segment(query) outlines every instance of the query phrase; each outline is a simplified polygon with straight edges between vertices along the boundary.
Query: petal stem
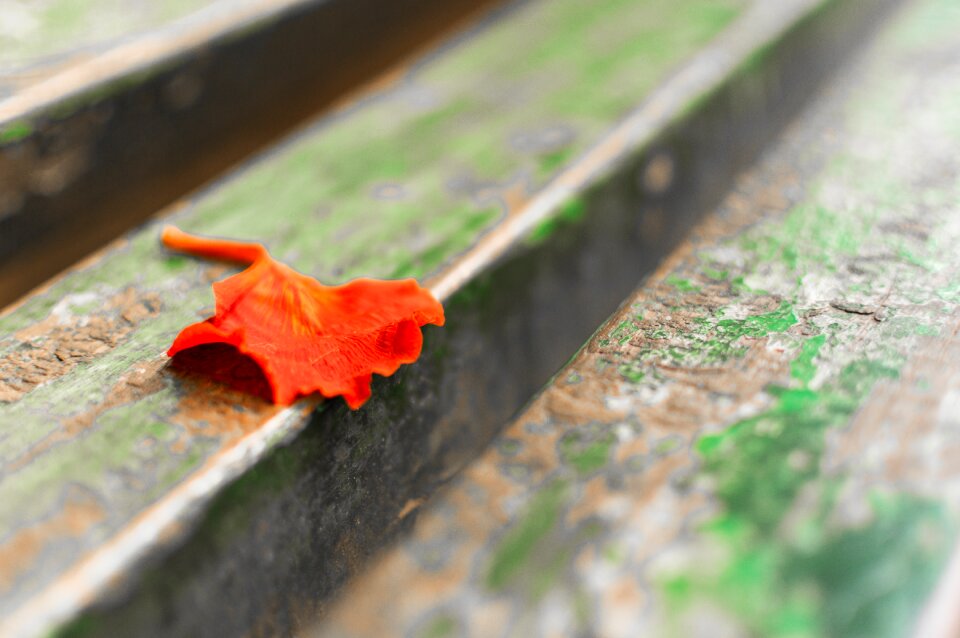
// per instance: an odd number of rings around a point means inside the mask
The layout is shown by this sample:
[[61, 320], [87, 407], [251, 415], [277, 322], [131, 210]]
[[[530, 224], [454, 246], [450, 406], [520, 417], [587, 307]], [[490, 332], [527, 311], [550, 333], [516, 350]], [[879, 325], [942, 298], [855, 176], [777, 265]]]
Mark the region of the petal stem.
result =
[[250, 264], [268, 253], [262, 244], [251, 242], [243, 242], [203, 237], [187, 233], [173, 226], [168, 225], [164, 227], [161, 238], [165, 246], [172, 250], [210, 259]]

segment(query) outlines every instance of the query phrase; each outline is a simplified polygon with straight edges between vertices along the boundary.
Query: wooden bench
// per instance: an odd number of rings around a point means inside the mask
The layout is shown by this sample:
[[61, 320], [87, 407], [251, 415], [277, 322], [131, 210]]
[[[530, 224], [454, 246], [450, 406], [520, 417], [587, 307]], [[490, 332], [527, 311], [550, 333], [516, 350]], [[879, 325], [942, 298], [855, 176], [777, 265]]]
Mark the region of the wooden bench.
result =
[[132, 3], [84, 0], [68, 7], [46, 2], [20, 3], [6, 9], [0, 37], [0, 303], [5, 305], [106, 242], [146, 220], [155, 211], [210, 180], [295, 127], [317, 111], [371, 81], [466, 18], [493, 5], [493, 0], [164, 0]]
[[[356, 102], [348, 104], [163, 216], [190, 231], [265, 241], [278, 258], [329, 283], [365, 275], [422, 278], [446, 304], [449, 325], [429, 332], [422, 361], [374, 387], [374, 399], [359, 412], [307, 399], [285, 410], [171, 369], [162, 354], [179, 328], [210, 312], [210, 283], [230, 271], [163, 253], [152, 222], [102, 251], [0, 315], [0, 618], [0, 635], [155, 635], [329, 633], [454, 635], [483, 612], [492, 629], [547, 631], [559, 617], [566, 629], [605, 632], [624, 614], [643, 609], [642, 624], [716, 622], [753, 631], [831, 629], [847, 609], [822, 604], [823, 594], [855, 596], [867, 588], [814, 589], [840, 582], [811, 575], [784, 580], [806, 550], [814, 571], [822, 548], [860, 530], [907, 530], [891, 564], [902, 567], [916, 555], [937, 568], [954, 532], [943, 491], [915, 493], [892, 478], [880, 489], [843, 464], [842, 425], [867, 408], [921, 340], [945, 344], [950, 313], [891, 285], [925, 264], [949, 279], [949, 243], [929, 245], [922, 235], [951, 229], [947, 206], [925, 218], [863, 197], [898, 174], [842, 154], [848, 143], [870, 140], [869, 153], [908, 149], [949, 119], [922, 119], [881, 136], [893, 107], [872, 118], [863, 112], [910, 89], [881, 83], [922, 76], [894, 73], [897, 58], [950, 50], [904, 13], [880, 61], [863, 63], [862, 97], [824, 97], [732, 193], [735, 177], [765, 149], [891, 3], [708, 1], [597, 3], [545, 0], [512, 5]], [[661, 269], [514, 423], [499, 431], [665, 256]], [[940, 569], [931, 568], [889, 605], [911, 623]], [[936, 206], [950, 199], [945, 182], [909, 184]], [[911, 156], [916, 176], [947, 154], [935, 144], [929, 158]], [[700, 216], [722, 202], [691, 242], [673, 250]], [[836, 213], [820, 196], [865, 203]], [[902, 239], [892, 257], [879, 250], [890, 235]], [[371, 555], [403, 540], [361, 575]], [[922, 0], [915, 11], [946, 11], [933, 0]], [[334, 598], [350, 578], [358, 578], [338, 604]], [[929, 293], [949, 305], [951, 288]]]
[[951, 561], [958, 529], [957, 489], [960, 485], [960, 256], [960, 186], [956, 171], [960, 10], [936, 0], [913, 2], [865, 53], [843, 70], [720, 204], [633, 294], [513, 423], [441, 493], [400, 513], [414, 521], [410, 534], [352, 585], [309, 636], [601, 635], [606, 636], [956, 636], [960, 630], [960, 553]]

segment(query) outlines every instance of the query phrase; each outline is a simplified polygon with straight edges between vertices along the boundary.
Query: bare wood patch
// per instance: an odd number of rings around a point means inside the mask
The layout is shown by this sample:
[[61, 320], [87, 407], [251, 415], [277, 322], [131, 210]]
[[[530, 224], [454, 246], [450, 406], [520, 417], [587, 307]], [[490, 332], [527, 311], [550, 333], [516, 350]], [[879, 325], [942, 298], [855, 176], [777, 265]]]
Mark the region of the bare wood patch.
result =
[[18, 400], [37, 387], [67, 374], [81, 363], [91, 361], [116, 347], [128, 337], [143, 320], [157, 315], [162, 307], [160, 297], [154, 293], [141, 293], [131, 287], [107, 300], [102, 310], [93, 314], [62, 317], [52, 314], [42, 321], [13, 335], [21, 343], [14, 350], [0, 357], [0, 402], [10, 403]]

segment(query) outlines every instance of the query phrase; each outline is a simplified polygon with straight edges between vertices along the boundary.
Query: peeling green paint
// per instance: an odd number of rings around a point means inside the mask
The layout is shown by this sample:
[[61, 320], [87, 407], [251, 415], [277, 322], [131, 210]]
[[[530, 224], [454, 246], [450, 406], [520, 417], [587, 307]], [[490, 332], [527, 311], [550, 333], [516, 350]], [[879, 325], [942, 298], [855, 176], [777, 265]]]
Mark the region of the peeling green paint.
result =
[[660, 440], [654, 445], [653, 450], [654, 454], [662, 456], [670, 453], [678, 449], [681, 445], [681, 441], [675, 437], [667, 437]]
[[559, 169], [563, 168], [573, 157], [573, 149], [561, 149], [561, 150], [549, 152], [539, 157], [538, 176], [542, 179], [555, 175]]
[[[702, 0], [683, 0], [666, 12], [659, 3], [648, 0], [615, 7], [568, 2], [530, 3], [495, 28], [464, 41], [421, 65], [400, 88], [371, 98], [320, 124], [227, 180], [204, 192], [177, 215], [176, 222], [195, 232], [265, 241], [275, 256], [329, 283], [360, 276], [389, 276], [395, 272], [422, 277], [460, 252], [500, 218], [488, 205], [478, 205], [476, 191], [450, 186], [464, 179], [502, 184], [537, 167], [539, 159], [512, 151], [507, 142], [512, 133], [530, 128], [531, 122], [563, 120], [562, 114], [553, 110], [547, 97], [565, 94], [593, 107], [589, 126], [570, 123], [578, 134], [563, 151], [575, 156], [612, 125], [620, 114], [601, 102], [593, 103], [611, 82], [633, 105], [680, 60], [723, 27], [719, 21], [710, 32], [673, 30], [686, 14], [713, 3]], [[94, 281], [124, 282], [128, 272], [138, 272], [141, 285], [159, 285], [170, 280], [170, 273], [142, 272], [141, 267], [156, 262], [155, 238], [143, 232], [132, 247], [116, 252], [102, 262], [60, 282], [49, 293], [29, 300], [17, 313], [0, 318], [3, 327], [12, 332], [41, 318], [58, 297], [75, 290], [88, 290]], [[623, 63], [632, 69], [624, 79], [571, 72], [568, 56], [593, 56], [611, 27], [624, 32], [652, 20], [671, 33], [672, 58], [651, 60], [642, 51]], [[368, 196], [372, 186], [387, 181], [401, 184], [410, 197], [400, 202], [382, 202]], [[527, 97], [522, 109], [490, 109], [488, 95], [521, 91]], [[539, 65], [517, 64], [516, 51], [543, 46], [554, 52]], [[570, 220], [582, 213], [582, 202], [571, 202], [557, 214]], [[579, 50], [568, 39], [571, 32], [589, 34], [590, 46]], [[582, 27], [583, 13], [596, 14], [596, 34]], [[489, 159], [490, 170], [475, 169], [471, 162], [482, 154]], [[552, 78], [531, 95], [531, 78]], [[741, 7], [740, 0], [725, 0], [723, 6]], [[545, 176], [531, 187], [539, 187], [552, 176]], [[529, 28], [533, 24], [550, 24], [551, 28]]]
[[526, 239], [529, 244], [534, 245], [542, 243], [560, 229], [582, 221], [586, 212], [586, 205], [584, 200], [579, 198], [573, 198], [564, 203], [557, 211], [556, 215], [544, 220], [531, 230]]
[[697, 292], [701, 290], [701, 287], [693, 284], [687, 279], [681, 278], [670, 274], [664, 282], [675, 287], [679, 292]]
[[[672, 635], [718, 634], [785, 637], [907, 635], [951, 547], [960, 513], [950, 499], [957, 468], [938, 467], [937, 474], [891, 468], [908, 460], [903, 424], [873, 417], [904, 384], [942, 393], [942, 378], [910, 379], [937, 336], [954, 350], [957, 304], [960, 183], [944, 168], [954, 159], [942, 141], [956, 100], [926, 99], [931, 85], [941, 85], [947, 73], [920, 83], [913, 69], [930, 67], [927, 55], [881, 47], [872, 63], [842, 77], [741, 182], [711, 222], [697, 229], [665, 278], [652, 277], [517, 422], [508, 426], [507, 437], [531, 443], [509, 458], [496, 443], [455, 483], [426, 526], [432, 539], [440, 527], [471, 562], [442, 572], [453, 581], [441, 604], [468, 619], [479, 604], [509, 606], [511, 615], [497, 624], [498, 633], [524, 635], [554, 622], [558, 633]], [[405, 576], [419, 592], [434, 592], [437, 573], [395, 572], [393, 559], [373, 582], [384, 599]], [[462, 511], [484, 502], [510, 522], [458, 535]], [[908, 432], [916, 449], [938, 448], [940, 466], [948, 465], [940, 431], [925, 424]], [[942, 62], [957, 46], [952, 42], [930, 43], [929, 57]], [[590, 542], [577, 541], [585, 520], [603, 524]], [[533, 452], [550, 434], [559, 436], [555, 451]], [[603, 424], [582, 418], [592, 406]], [[567, 401], [580, 402], [571, 415]], [[561, 482], [569, 495], [556, 496]]]
[[419, 634], [419, 638], [445, 638], [456, 635], [457, 629], [456, 621], [449, 616], [443, 615], [432, 620], [428, 626]]
[[790, 302], [783, 301], [777, 310], [747, 317], [741, 320], [737, 319], [724, 319], [717, 322], [715, 332], [725, 344], [739, 339], [745, 336], [755, 338], [783, 332], [798, 322]]
[[[817, 373], [815, 361], [831, 343], [823, 333], [804, 340], [789, 367], [796, 386], [767, 388], [775, 404], [756, 416], [742, 420], [719, 433], [700, 437], [696, 447], [703, 459], [703, 472], [714, 480], [714, 491], [723, 504], [723, 515], [702, 529], [723, 542], [732, 553], [719, 574], [690, 573], [664, 582], [664, 591], [675, 606], [703, 595], [719, 601], [752, 631], [766, 636], [901, 636], [913, 619], [918, 605], [936, 578], [937, 566], [949, 549], [952, 530], [940, 506], [907, 496], [897, 496], [891, 508], [878, 507], [884, 502], [882, 495], [875, 496], [874, 521], [863, 528], [830, 532], [826, 522], [837, 489], [827, 489], [805, 529], [820, 540], [802, 542], [783, 538], [782, 521], [803, 487], [820, 478], [819, 464], [826, 430], [847, 423], [879, 379], [895, 379], [906, 355], [892, 345], [880, 350], [873, 358], [859, 358], [844, 367], [835, 378], [815, 390], [809, 388]], [[896, 524], [904, 536], [902, 551], [870, 544], [867, 539], [890, 537]], [[901, 573], [902, 581], [869, 587], [871, 574], [883, 571]], [[917, 546], [917, 529], [935, 528], [937, 541]], [[862, 554], [851, 554], [849, 549], [863, 542]], [[911, 562], [923, 567], [913, 571], [905, 566]], [[859, 581], [854, 574], [869, 572]], [[766, 324], [782, 329], [785, 323]], [[842, 347], [833, 337], [834, 347]]]
[[0, 130], [0, 144], [12, 144], [28, 137], [33, 132], [33, 128], [27, 121], [17, 121], [7, 125]]
[[[331, 284], [359, 276], [428, 276], [450, 262], [509, 214], [506, 193], [520, 183], [534, 194], [606, 134], [682, 61], [715, 36], [747, 4], [742, 0], [681, 0], [668, 6], [656, 1], [600, 3], [560, 0], [519, 4], [510, 15], [414, 66], [392, 89], [370, 96], [327, 118], [186, 202], [168, 220], [190, 231], [265, 242], [276, 257]], [[145, 321], [113, 349], [8, 405], [0, 406], [4, 421], [18, 424], [0, 437], [0, 459], [10, 460], [55, 431], [63, 422], [102, 402], [120, 377], [134, 365], [159, 358], [178, 330], [213, 305], [206, 264], [165, 253], [158, 245], [157, 225], [150, 225], [93, 262], [59, 280], [0, 319], [0, 354], [21, 347], [12, 334], [45, 318], [69, 294], [95, 293], [101, 300], [130, 287], [158, 294], [165, 308], [159, 317]], [[75, 439], [55, 446], [0, 483], [0, 518], [9, 530], [43, 517], [56, 506], [63, 485], [79, 485], [104, 498], [111, 517], [89, 534], [72, 540], [80, 552], [96, 546], [220, 449], [221, 439], [172, 424], [185, 390], [179, 381], [164, 375], [165, 387], [148, 398], [105, 410]], [[535, 595], [563, 576], [564, 561], [552, 562], [535, 548], [561, 514], [566, 483], [559, 481], [531, 511], [530, 517], [506, 534], [487, 572], [490, 588], [524, 587]], [[609, 445], [596, 441], [573, 453], [570, 473], [597, 471], [609, 454]], [[553, 213], [550, 222], [577, 224], [589, 216], [582, 201], [574, 199]], [[592, 528], [558, 539], [558, 552], [570, 556]], [[540, 584], [518, 577], [525, 565], [543, 566]], [[363, 455], [381, 433], [372, 428], [351, 453]], [[272, 480], [253, 470], [233, 485], [248, 486]], [[397, 198], [377, 198], [375, 189], [385, 183], [397, 186]], [[25, 592], [53, 573], [47, 568], [33, 572]], [[462, 293], [461, 299], [488, 293], [481, 280]], [[145, 485], [133, 488], [115, 479], [137, 474]], [[239, 487], [226, 490], [226, 497], [242, 498]], [[82, 320], [79, 306], [66, 314]], [[185, 447], [172, 445], [182, 435]], [[222, 513], [215, 504], [210, 519]]]
[[159, 0], [148, 3], [126, 3], [119, 5], [109, 0], [42, 0], [34, 2], [18, 3], [5, 7], [10, 14], [10, 26], [0, 31], [0, 76], [6, 72], [16, 71], [87, 48], [100, 48], [123, 37], [164, 26], [213, 4], [213, 0]]
[[[836, 384], [814, 391], [805, 387], [789, 388], [772, 387], [768, 390], [775, 399], [774, 407], [754, 417], [742, 420], [720, 433], [701, 437], [696, 446], [704, 460], [704, 470], [717, 480], [716, 492], [730, 515], [745, 517], [760, 535], [771, 533], [793, 501], [799, 489], [805, 482], [819, 474], [819, 457], [823, 448], [823, 435], [826, 429], [846, 423], [878, 379], [897, 377], [897, 362], [861, 359], [845, 367]], [[798, 453], [809, 455], [809, 460], [801, 467], [792, 467], [787, 458]], [[800, 365], [793, 369], [803, 377], [812, 376], [814, 371]], [[796, 362], [809, 353], [802, 351]]]
[[[740, 281], [768, 289], [785, 299], [780, 309], [793, 308], [788, 320], [729, 326], [736, 332], [756, 337], [780, 331], [779, 345], [791, 353], [789, 381], [766, 387], [767, 407], [697, 441], [695, 449], [701, 460], [701, 474], [718, 500], [720, 513], [702, 526], [702, 544], [723, 556], [711, 566], [675, 570], [659, 584], [675, 619], [700, 601], [711, 601], [748, 634], [777, 637], [838, 636], [907, 636], [951, 549], [959, 522], [945, 502], [892, 484], [869, 489], [862, 521], [843, 524], [836, 521], [843, 491], [854, 484], [855, 467], [825, 474], [822, 467], [828, 433], [851, 423], [878, 383], [895, 381], [918, 341], [942, 334], [945, 319], [957, 313], [954, 284], [959, 265], [952, 257], [958, 231], [950, 213], [959, 185], [941, 181], [917, 185], [893, 156], [862, 150], [848, 140], [884, 140], [901, 134], [920, 145], [916, 133], [893, 130], [890, 123], [904, 121], [901, 98], [912, 91], [902, 73], [887, 73], [870, 91], [850, 102], [842, 124], [835, 119], [831, 125], [844, 133], [848, 146], [833, 156], [801, 202], [780, 218], [763, 220], [736, 239], [738, 255], [750, 275]], [[922, 120], [926, 126], [946, 126], [952, 106], [945, 100], [924, 102], [924, 116], [911, 115], [911, 126]], [[941, 10], [936, 0], [924, 3], [894, 34], [909, 31]], [[845, 295], [871, 302], [846, 301], [827, 311], [806, 305], [824, 294]], [[923, 208], [924, 228], [937, 229], [928, 236], [911, 226], [919, 201], [942, 202], [937, 208]], [[746, 284], [737, 291], [742, 305], [754, 294]], [[960, 13], [943, 11], [941, 18], [960, 25]], [[906, 300], [884, 307], [890, 294]], [[705, 275], [717, 280], [715, 268]], [[734, 358], [743, 352], [723, 351]]]
[[825, 263], [836, 269], [837, 259], [856, 254], [861, 240], [868, 232], [875, 219], [873, 214], [856, 215], [842, 214], [821, 204], [807, 203], [796, 207], [788, 214], [775, 232], [767, 233], [746, 233], [741, 243], [745, 250], [756, 254], [759, 259], [780, 264], [795, 273], [802, 274], [810, 270], [814, 264]]
[[622, 364], [618, 367], [618, 371], [625, 380], [633, 384], [637, 385], [643, 382], [647, 377], [648, 373], [644, 366], [638, 362], [634, 361]]
[[791, 377], [799, 381], [805, 389], [813, 379], [816, 373], [816, 367], [813, 362], [818, 355], [826, 340], [826, 335], [818, 335], [803, 342], [800, 352], [797, 356], [791, 363]]
[[[645, 334], [648, 339], [665, 342], [662, 347], [653, 346], [644, 348], [634, 357], [620, 365], [621, 376], [632, 383], [639, 383], [650, 376], [657, 377], [656, 366], [663, 363], [679, 366], [712, 366], [741, 356], [746, 352], [745, 338], [760, 338], [784, 332], [797, 323], [797, 318], [790, 303], [783, 301], [775, 311], [748, 316], [742, 319], [724, 319], [721, 314], [698, 318], [691, 329], [676, 330], [660, 327]], [[623, 343], [630, 338], [638, 323], [624, 323], [611, 334], [622, 334]], [[697, 287], [690, 285], [687, 292], [695, 293]], [[676, 286], [676, 282], [666, 281], [668, 285]], [[634, 322], [642, 321], [639, 315]]]
[[600, 346], [608, 346], [612, 344], [622, 345], [626, 343], [633, 337], [635, 330], [634, 322], [630, 320], [623, 320], [616, 325], [612, 331], [605, 337], [599, 339]]
[[876, 493], [871, 500], [876, 518], [868, 525], [826, 535], [819, 547], [795, 551], [787, 560], [784, 574], [788, 580], [796, 582], [815, 582], [822, 593], [823, 633], [827, 635], [862, 637], [902, 636], [908, 633], [934, 582], [941, 573], [943, 552], [953, 544], [954, 528], [942, 505], [922, 499]]
[[611, 434], [601, 435], [600, 439], [588, 439], [579, 431], [575, 431], [564, 436], [560, 442], [560, 454], [564, 461], [572, 466], [579, 472], [583, 474], [588, 474], [602, 468], [607, 462], [611, 448], [615, 441], [615, 437]]
[[530, 555], [536, 547], [553, 529], [559, 521], [563, 505], [567, 497], [568, 485], [561, 481], [554, 481], [540, 491], [530, 504], [524, 517], [512, 527], [498, 544], [487, 573], [486, 582], [490, 589], [499, 590], [509, 585], [519, 572], [527, 568]]
[[679, 611], [700, 595], [706, 595], [720, 602], [746, 624], [750, 631], [765, 636], [813, 636], [890, 637], [906, 635], [941, 568], [944, 554], [951, 544], [954, 529], [940, 504], [910, 497], [873, 494], [874, 518], [864, 526], [838, 530], [827, 527], [822, 517], [807, 524], [816, 537], [802, 545], [759, 541], [737, 518], [717, 520], [703, 530], [721, 540], [734, 551], [724, 570], [712, 580], [702, 574], [687, 574], [664, 583], [663, 589], [671, 606]]

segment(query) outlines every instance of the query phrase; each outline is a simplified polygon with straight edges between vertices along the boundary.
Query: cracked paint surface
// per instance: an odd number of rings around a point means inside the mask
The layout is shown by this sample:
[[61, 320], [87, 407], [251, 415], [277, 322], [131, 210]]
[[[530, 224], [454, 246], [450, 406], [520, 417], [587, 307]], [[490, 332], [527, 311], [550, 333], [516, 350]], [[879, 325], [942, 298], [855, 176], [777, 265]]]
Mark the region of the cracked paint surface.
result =
[[598, 333], [514, 423], [441, 494], [405, 513], [417, 518], [410, 535], [354, 583], [311, 636], [654, 635], [677, 636], [907, 636], [948, 558], [958, 533], [960, 295], [960, 184], [957, 180], [959, 46], [960, 10], [945, 0], [922, 0], [907, 9], [736, 187], [724, 203]]

